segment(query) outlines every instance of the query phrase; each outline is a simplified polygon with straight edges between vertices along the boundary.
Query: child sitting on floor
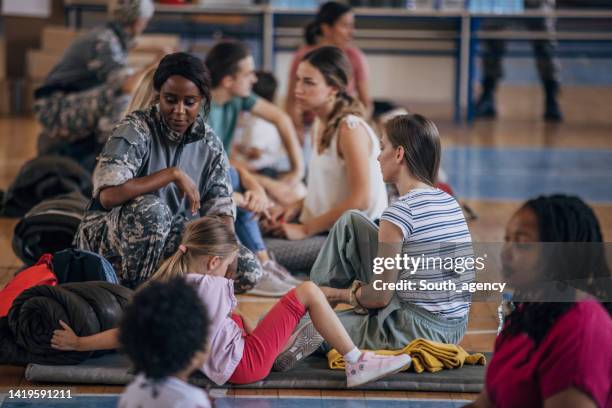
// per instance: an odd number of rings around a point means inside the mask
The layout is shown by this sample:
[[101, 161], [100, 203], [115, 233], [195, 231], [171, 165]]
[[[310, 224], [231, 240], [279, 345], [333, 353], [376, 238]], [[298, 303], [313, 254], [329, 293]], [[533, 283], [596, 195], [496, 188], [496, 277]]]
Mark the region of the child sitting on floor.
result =
[[172, 279], [167, 282], [151, 282], [137, 292], [129, 306], [125, 309], [119, 331], [119, 341], [132, 362], [138, 375], [122, 394], [118, 406], [119, 408], [146, 407], [177, 407], [208, 408], [212, 405], [205, 391], [187, 383], [187, 379], [193, 371], [202, 366], [207, 358], [206, 350], [210, 327], [206, 310], [195, 289], [183, 279]]
[[[357, 349], [320, 289], [311, 282], [305, 282], [290, 291], [278, 301], [255, 328], [232, 311], [237, 304], [228, 267], [236, 257], [238, 248], [235, 236], [228, 226], [215, 217], [203, 217], [188, 224], [177, 252], [165, 261], [151, 279], [155, 281], [166, 281], [178, 277], [183, 277], [197, 288], [200, 297], [207, 307], [210, 320], [210, 358], [202, 365], [202, 370], [210, 380], [220, 385], [228, 381], [235, 384], [244, 384], [259, 381], [267, 376], [276, 360], [284, 362], [301, 359], [315, 351], [323, 338], [345, 358], [346, 364], [347, 386], [354, 387], [378, 379], [407, 367], [411, 361], [410, 356], [378, 356], [368, 352], [363, 353]], [[77, 337], [67, 325], [63, 330], [56, 330], [51, 343], [55, 348], [64, 349], [68, 346], [82, 347], [85, 343], [90, 351], [110, 346], [117, 347], [117, 328], [84, 338]], [[308, 312], [316, 330], [312, 330], [313, 325], [305, 325], [292, 336], [300, 320]], [[134, 316], [135, 324], [140, 317]]]
[[[248, 170], [261, 173], [273, 178], [277, 178], [279, 172], [288, 170], [288, 157], [281, 138], [275, 125], [265, 119], [252, 115], [244, 115], [239, 121], [239, 128], [236, 132], [232, 146], [232, 159], [244, 165]], [[255, 94], [273, 104], [277, 87], [277, 81], [273, 74], [265, 71], [256, 71], [257, 80], [252, 89]]]

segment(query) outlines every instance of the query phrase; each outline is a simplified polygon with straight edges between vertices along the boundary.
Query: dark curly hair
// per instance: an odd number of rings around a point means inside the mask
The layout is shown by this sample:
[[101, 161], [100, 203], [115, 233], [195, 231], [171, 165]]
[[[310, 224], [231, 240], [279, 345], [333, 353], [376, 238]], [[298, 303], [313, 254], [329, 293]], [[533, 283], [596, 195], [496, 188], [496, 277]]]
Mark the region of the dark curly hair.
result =
[[177, 373], [186, 368], [196, 352], [204, 350], [208, 339], [209, 323], [206, 309], [194, 288], [181, 278], [176, 278], [166, 282], [150, 281], [136, 292], [131, 303], [125, 308], [119, 329], [119, 340], [125, 353], [129, 356], [137, 372], [153, 380], [158, 380]]
[[[559, 242], [574, 243], [571, 248], [555, 246], [544, 247], [548, 264], [544, 266], [548, 278], [555, 281], [572, 281], [572, 286], [580, 285], [580, 289], [604, 301], [609, 300], [608, 286], [597, 286], [597, 281], [604, 281], [610, 278], [610, 271], [606, 262], [601, 229], [596, 216], [592, 209], [578, 197], [558, 194], [549, 196], [542, 196], [528, 201], [522, 206], [533, 211], [538, 219], [540, 242]], [[558, 319], [574, 306], [574, 302], [523, 302], [517, 304], [515, 309], [508, 317], [503, 333], [510, 335], [525, 333], [532, 339], [537, 347]], [[610, 303], [603, 303], [607, 310], [611, 312]], [[580, 245], [580, 243], [591, 243], [588, 245]], [[567, 289], [575, 291], [570, 285]]]
[[202, 97], [202, 110], [206, 118], [210, 110], [211, 96], [211, 83], [210, 74], [207, 68], [200, 59], [188, 53], [182, 52], [170, 54], [163, 57], [154, 73], [153, 80], [153, 86], [156, 91], [159, 92], [164, 83], [172, 76], [177, 75], [181, 76], [194, 83], [199, 90]]

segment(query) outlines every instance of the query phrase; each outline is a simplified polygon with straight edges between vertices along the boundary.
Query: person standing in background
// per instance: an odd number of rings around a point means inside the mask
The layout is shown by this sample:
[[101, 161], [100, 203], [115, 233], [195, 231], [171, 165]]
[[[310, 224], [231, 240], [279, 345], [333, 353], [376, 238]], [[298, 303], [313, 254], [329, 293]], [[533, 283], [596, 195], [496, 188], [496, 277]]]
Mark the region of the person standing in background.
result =
[[[540, 78], [542, 82], [545, 94], [545, 105], [544, 118], [548, 121], [562, 121], [562, 115], [557, 98], [560, 90], [559, 63], [556, 54], [556, 42], [549, 38], [545, 39], [532, 40], [532, 45]], [[496, 116], [497, 112], [495, 101], [495, 93], [498, 82], [503, 76], [502, 58], [506, 48], [505, 40], [485, 40], [485, 52], [483, 56], [483, 77], [482, 82], [483, 90], [475, 107], [474, 116], [478, 118], [492, 118]], [[526, 26], [530, 31], [545, 32], [550, 36], [555, 33], [555, 21], [551, 16], [539, 18], [529, 18], [524, 20]], [[552, 11], [555, 7], [555, 0], [524, 0], [526, 9], [535, 10]], [[497, 26], [485, 28], [500, 28]]]

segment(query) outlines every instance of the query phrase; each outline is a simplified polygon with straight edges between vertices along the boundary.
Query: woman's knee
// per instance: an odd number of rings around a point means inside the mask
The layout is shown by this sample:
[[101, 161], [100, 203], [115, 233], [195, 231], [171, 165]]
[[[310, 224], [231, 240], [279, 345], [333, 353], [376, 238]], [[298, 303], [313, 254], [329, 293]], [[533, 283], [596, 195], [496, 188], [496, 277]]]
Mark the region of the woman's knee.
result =
[[375, 224], [362, 212], [358, 210], [348, 210], [342, 214], [337, 223], [338, 224], [344, 227], [351, 227], [352, 229], [359, 230], [366, 228], [370, 228], [375, 227]]
[[173, 216], [171, 211], [165, 202], [157, 196], [147, 194], [136, 198], [127, 204], [123, 212], [126, 217], [128, 217], [130, 223], [133, 223], [132, 227], [137, 227], [134, 229], [145, 231], [152, 230], [158, 233], [167, 234], [170, 230], [172, 223]]

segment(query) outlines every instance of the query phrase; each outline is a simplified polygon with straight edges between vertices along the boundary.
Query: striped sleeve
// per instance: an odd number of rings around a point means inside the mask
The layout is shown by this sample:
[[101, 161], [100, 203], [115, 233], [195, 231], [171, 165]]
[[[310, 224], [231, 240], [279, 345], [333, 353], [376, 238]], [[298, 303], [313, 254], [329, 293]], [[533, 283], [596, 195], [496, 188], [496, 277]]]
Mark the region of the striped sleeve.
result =
[[411, 208], [404, 201], [398, 200], [385, 209], [381, 215], [381, 219], [390, 222], [402, 230], [403, 240], [406, 241], [413, 231], [413, 220]]

